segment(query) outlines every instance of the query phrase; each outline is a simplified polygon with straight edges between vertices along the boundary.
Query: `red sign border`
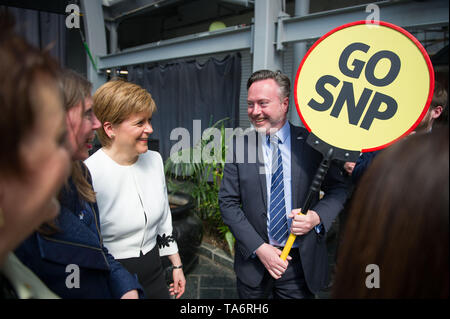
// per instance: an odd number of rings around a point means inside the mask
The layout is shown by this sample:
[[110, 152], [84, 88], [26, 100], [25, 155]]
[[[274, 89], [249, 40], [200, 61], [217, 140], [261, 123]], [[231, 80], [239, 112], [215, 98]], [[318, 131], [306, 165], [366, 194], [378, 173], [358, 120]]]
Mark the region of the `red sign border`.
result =
[[[424, 108], [418, 119], [416, 121], [405, 133], [390, 142], [383, 145], [372, 148], [362, 149], [361, 152], [370, 152], [382, 149], [394, 143], [405, 136], [411, 133], [421, 121], [428, 111], [434, 92], [434, 84], [435, 80], [434, 75], [434, 70], [430, 59], [425, 49], [417, 39], [406, 30], [394, 24], [382, 21], [378, 21], [377, 24], [391, 28], [405, 35], [418, 47], [425, 59], [429, 70], [430, 78], [429, 94]], [[360, 20], [342, 25], [330, 31], [317, 40], [307, 52], [301, 62], [297, 71], [294, 87], [294, 93], [296, 109], [299, 116], [306, 129], [311, 132], [310, 128], [307, 124], [300, 111], [299, 104], [298, 106], [297, 91], [298, 79], [303, 65], [310, 54], [314, 50], [316, 46], [333, 33], [352, 26], [368, 23], [364, 20]]]

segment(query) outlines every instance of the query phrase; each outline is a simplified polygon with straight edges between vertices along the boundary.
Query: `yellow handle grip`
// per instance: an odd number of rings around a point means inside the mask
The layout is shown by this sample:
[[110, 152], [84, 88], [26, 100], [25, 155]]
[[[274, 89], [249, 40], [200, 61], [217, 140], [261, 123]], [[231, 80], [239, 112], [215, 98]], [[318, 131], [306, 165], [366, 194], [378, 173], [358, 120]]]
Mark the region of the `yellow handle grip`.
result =
[[297, 236], [291, 233], [289, 236], [289, 237], [284, 248], [280, 257], [283, 261], [286, 261], [288, 255]]
[[[283, 261], [286, 261], [288, 255], [297, 236], [291, 233], [289, 236], [285, 246], [280, 257]], [[299, 214], [302, 214], [300, 210]]]

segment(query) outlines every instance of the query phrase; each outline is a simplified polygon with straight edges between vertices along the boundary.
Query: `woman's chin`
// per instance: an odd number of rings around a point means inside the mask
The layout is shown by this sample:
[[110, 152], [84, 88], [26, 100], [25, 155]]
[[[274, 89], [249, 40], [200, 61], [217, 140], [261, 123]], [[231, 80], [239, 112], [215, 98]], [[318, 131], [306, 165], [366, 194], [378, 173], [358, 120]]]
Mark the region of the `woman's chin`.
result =
[[148, 146], [142, 146], [138, 148], [138, 153], [141, 154], [146, 153], [148, 150]]
[[83, 161], [87, 159], [89, 156], [89, 149], [87, 148], [82, 148], [84, 149], [80, 149], [72, 156], [72, 160], [79, 160]]

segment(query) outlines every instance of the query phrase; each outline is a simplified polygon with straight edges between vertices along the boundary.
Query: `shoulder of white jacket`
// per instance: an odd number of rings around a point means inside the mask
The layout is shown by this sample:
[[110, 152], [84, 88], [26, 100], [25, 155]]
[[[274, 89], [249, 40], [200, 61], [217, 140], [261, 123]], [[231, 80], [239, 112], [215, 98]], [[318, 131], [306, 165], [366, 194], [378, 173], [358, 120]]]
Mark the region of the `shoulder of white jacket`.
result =
[[100, 149], [95, 152], [95, 153], [90, 156], [85, 160], [84, 159], [84, 164], [89, 168], [90, 168], [95, 165], [99, 162], [99, 157], [100, 159], [103, 154], [103, 151]]
[[149, 150], [139, 156], [146, 160], [157, 160], [162, 162], [162, 158], [159, 152], [155, 151]]

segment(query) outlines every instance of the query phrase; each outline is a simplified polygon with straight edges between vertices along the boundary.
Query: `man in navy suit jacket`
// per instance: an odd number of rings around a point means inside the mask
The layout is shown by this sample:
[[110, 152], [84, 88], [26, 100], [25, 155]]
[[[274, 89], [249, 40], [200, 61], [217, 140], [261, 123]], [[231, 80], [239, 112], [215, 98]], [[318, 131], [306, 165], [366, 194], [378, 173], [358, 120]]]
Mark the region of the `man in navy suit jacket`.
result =
[[[288, 77], [280, 73], [267, 70], [261, 70], [252, 74], [247, 83], [248, 95], [248, 116], [255, 130], [236, 138], [230, 150], [232, 155], [226, 163], [219, 193], [219, 203], [224, 223], [228, 225], [236, 239], [234, 268], [237, 276], [237, 287], [240, 298], [313, 298], [315, 294], [327, 285], [329, 275], [326, 242], [326, 233], [342, 208], [347, 196], [347, 186], [338, 167], [332, 164], [322, 185], [325, 195], [320, 201], [318, 194], [313, 200], [311, 208], [306, 215], [298, 214], [306, 198], [310, 185], [323, 156], [306, 143], [308, 131], [303, 128], [291, 125], [286, 119], [289, 103], [290, 82]], [[285, 213], [289, 231], [298, 236], [286, 262], [279, 257], [287, 239], [288, 234], [281, 240], [275, 240], [268, 229], [270, 216], [271, 172], [268, 162], [271, 162], [271, 148], [267, 141], [269, 136], [276, 134], [279, 139], [279, 149], [281, 153], [283, 176]], [[240, 138], [244, 148], [238, 148], [236, 141]]]

